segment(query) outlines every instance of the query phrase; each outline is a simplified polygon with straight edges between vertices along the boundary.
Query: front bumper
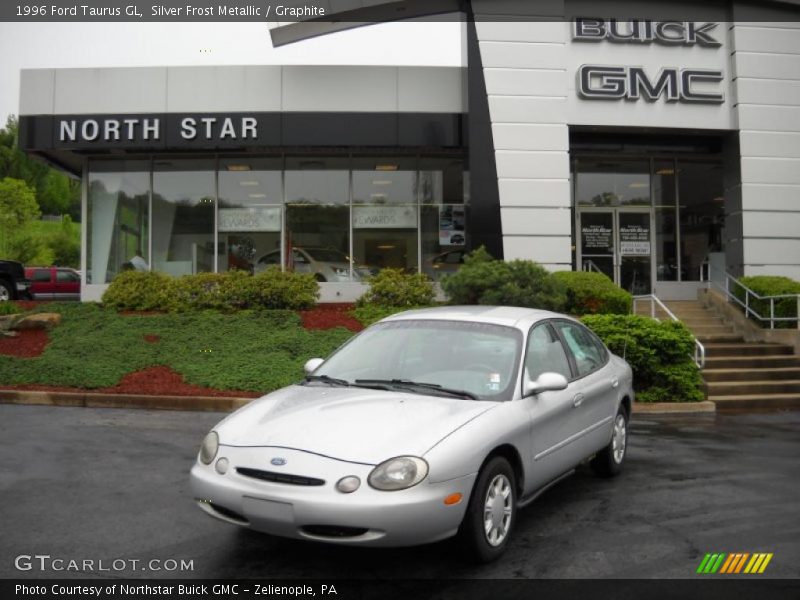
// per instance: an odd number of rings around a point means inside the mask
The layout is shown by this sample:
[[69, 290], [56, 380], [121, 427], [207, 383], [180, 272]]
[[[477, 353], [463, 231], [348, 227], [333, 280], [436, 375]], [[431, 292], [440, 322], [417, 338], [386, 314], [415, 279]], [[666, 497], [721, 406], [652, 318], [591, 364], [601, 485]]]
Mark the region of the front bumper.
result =
[[[221, 445], [211, 466], [196, 462], [191, 471], [191, 487], [198, 506], [208, 514], [224, 521], [278, 536], [352, 545], [375, 546], [408, 546], [433, 542], [452, 536], [456, 533], [464, 515], [476, 474], [435, 484], [427, 480], [407, 490], [388, 492], [375, 490], [368, 485], [367, 478], [373, 467], [369, 465], [350, 463], [300, 451], [281, 448], [242, 448]], [[236, 467], [251, 468], [278, 473], [317, 478], [325, 481], [324, 485], [311, 486], [265, 481], [237, 473]], [[361, 485], [354, 493], [346, 494], [336, 491], [335, 484], [343, 477], [353, 475], [361, 478]], [[228, 471], [221, 476], [213, 466], [223, 457], [229, 461]], [[444, 505], [444, 499], [453, 493], [461, 493], [463, 497], [458, 504]], [[280, 457], [286, 460], [286, 465], [277, 467], [270, 464], [270, 459]]]

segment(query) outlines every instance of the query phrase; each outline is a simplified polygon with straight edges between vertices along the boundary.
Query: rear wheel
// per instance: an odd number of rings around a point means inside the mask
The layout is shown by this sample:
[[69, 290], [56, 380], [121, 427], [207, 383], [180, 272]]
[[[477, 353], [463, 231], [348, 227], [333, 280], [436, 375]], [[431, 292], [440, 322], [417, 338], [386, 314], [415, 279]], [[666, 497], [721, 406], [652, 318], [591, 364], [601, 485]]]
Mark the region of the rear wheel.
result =
[[8, 283], [4, 282], [5, 281], [0, 281], [0, 302], [4, 302], [13, 299], [12, 291]]
[[628, 415], [625, 407], [621, 405], [615, 417], [613, 430], [611, 439], [608, 445], [599, 452], [591, 462], [591, 466], [598, 475], [605, 477], [612, 477], [617, 475], [621, 472], [627, 453], [627, 433]]
[[489, 562], [495, 560], [505, 551], [511, 532], [516, 520], [516, 484], [513, 469], [505, 458], [498, 456], [491, 459], [481, 471], [475, 484], [459, 535], [464, 549], [470, 558], [479, 562]]

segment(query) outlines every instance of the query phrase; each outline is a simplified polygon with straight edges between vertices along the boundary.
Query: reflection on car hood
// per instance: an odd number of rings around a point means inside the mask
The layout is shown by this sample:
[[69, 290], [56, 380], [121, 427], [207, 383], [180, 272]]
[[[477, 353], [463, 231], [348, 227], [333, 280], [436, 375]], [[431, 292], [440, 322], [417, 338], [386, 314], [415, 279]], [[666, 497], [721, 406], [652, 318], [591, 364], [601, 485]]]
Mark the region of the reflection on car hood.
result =
[[495, 407], [497, 403], [378, 390], [314, 386], [291, 386], [257, 400], [229, 417], [215, 428], [222, 444], [237, 446], [274, 446], [298, 449], [352, 462], [375, 464], [398, 455], [421, 455], [448, 434], [479, 415]]

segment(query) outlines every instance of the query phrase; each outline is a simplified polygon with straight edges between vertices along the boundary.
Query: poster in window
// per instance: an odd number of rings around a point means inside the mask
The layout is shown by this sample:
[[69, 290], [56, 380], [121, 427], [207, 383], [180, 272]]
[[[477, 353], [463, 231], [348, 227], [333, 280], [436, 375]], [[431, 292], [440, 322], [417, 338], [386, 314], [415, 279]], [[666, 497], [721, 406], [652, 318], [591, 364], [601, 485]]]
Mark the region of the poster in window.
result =
[[465, 223], [466, 217], [464, 205], [442, 205], [439, 210], [439, 245], [460, 246], [464, 246], [466, 241], [465, 230]]
[[633, 224], [621, 225], [619, 230], [620, 242], [620, 254], [627, 256], [649, 256], [651, 252], [650, 235], [650, 230], [648, 226]]

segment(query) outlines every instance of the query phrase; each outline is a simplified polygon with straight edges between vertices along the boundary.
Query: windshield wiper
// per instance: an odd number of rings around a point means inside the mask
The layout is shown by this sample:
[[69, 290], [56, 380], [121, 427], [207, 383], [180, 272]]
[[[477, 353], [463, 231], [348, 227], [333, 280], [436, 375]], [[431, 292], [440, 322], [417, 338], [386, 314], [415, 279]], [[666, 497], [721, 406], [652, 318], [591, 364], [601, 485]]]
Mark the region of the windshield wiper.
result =
[[348, 381], [343, 379], [334, 378], [327, 375], [306, 375], [304, 378], [304, 382], [321, 382], [344, 387], [348, 387], [352, 384]]
[[406, 379], [356, 379], [355, 384], [378, 385], [389, 385], [397, 387], [410, 388], [421, 388], [433, 391], [467, 398], [477, 400], [478, 398], [476, 395], [464, 390], [445, 388], [439, 384], [422, 382], [418, 382]]

